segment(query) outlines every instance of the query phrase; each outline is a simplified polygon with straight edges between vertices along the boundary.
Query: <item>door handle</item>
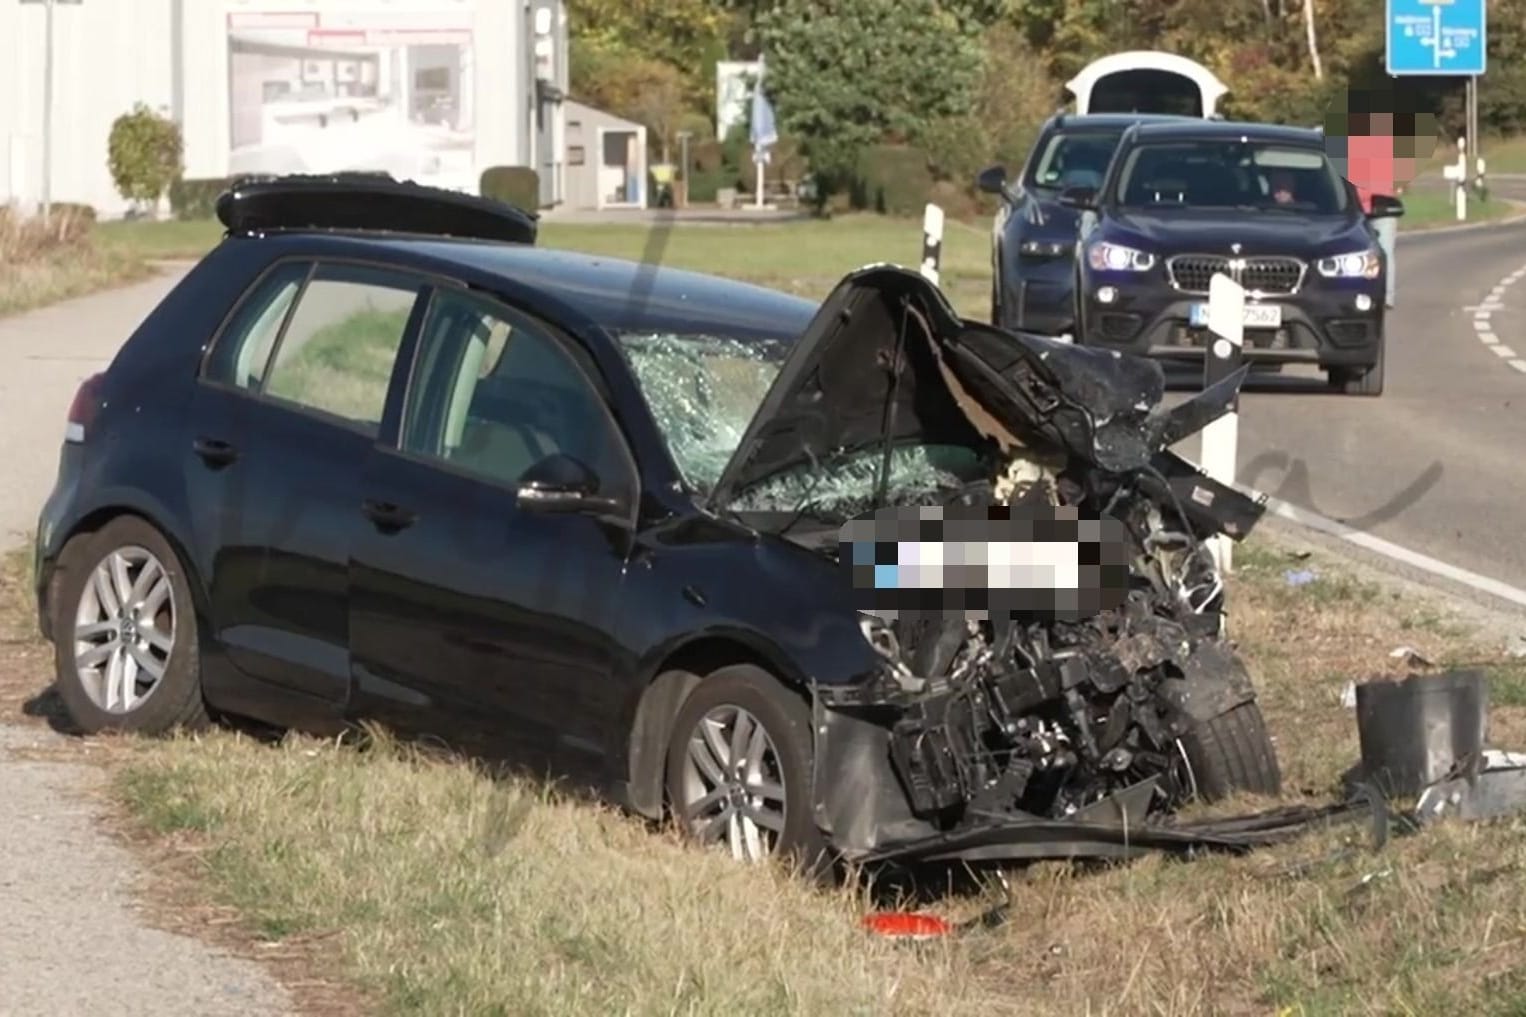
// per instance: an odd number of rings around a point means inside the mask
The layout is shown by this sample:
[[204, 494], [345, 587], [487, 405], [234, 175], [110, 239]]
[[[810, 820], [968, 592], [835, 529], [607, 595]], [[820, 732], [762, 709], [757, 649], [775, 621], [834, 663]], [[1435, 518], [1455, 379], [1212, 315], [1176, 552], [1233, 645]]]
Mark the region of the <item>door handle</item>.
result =
[[367, 499], [362, 502], [362, 512], [383, 532], [396, 532], [411, 526], [417, 518], [417, 514], [393, 503]]
[[238, 451], [234, 446], [223, 440], [204, 437], [198, 437], [193, 443], [193, 450], [203, 461], [214, 468], [229, 465], [238, 458]]

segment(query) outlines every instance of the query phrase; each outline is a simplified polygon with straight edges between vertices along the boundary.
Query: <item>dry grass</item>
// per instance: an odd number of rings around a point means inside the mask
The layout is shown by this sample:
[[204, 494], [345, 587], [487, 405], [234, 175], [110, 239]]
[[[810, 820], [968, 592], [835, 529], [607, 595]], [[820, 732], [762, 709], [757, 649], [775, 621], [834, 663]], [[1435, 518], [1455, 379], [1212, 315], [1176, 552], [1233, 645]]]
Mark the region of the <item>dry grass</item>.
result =
[[90, 219], [72, 211], [56, 212], [46, 223], [39, 217], [24, 218], [8, 207], [0, 207], [0, 315], [26, 310], [146, 276], [151, 269], [138, 255], [120, 248], [107, 248], [96, 244]]
[[[999, 930], [920, 950], [867, 940], [855, 922], [868, 902], [856, 891], [815, 891], [772, 871], [749, 869], [686, 848], [628, 817], [378, 739], [364, 748], [295, 737], [275, 747], [218, 731], [196, 739], [110, 742], [117, 794], [157, 857], [181, 857], [203, 894], [193, 912], [239, 915], [246, 940], [322, 960], [387, 1012], [701, 1014], [1327, 1014], [1526, 1013], [1526, 898], [1518, 892], [1526, 861], [1526, 821], [1436, 828], [1373, 851], [1361, 827], [1325, 831], [1253, 856], [1182, 863], [1155, 859], [1094, 873], [1051, 864], [1018, 873], [1011, 887], [1013, 921]], [[1491, 666], [1495, 742], [1526, 746], [1526, 668], [1488, 659], [1463, 626], [1432, 606], [1347, 578], [1335, 561], [1297, 559], [1258, 539], [1237, 554], [1234, 634], [1254, 666], [1293, 796], [1327, 794], [1357, 754], [1354, 718], [1338, 701], [1344, 681], [1400, 669], [1389, 650], [1407, 644], [1439, 664], [1486, 660]], [[0, 636], [14, 640], [29, 631], [24, 562], [11, 559], [0, 592]], [[46, 657], [26, 648], [20, 668], [0, 664], [0, 692], [8, 708], [45, 688]], [[968, 916], [993, 897], [948, 897], [937, 910]], [[1319, 577], [1308, 585], [1290, 586], [1284, 572], [1308, 569]]]

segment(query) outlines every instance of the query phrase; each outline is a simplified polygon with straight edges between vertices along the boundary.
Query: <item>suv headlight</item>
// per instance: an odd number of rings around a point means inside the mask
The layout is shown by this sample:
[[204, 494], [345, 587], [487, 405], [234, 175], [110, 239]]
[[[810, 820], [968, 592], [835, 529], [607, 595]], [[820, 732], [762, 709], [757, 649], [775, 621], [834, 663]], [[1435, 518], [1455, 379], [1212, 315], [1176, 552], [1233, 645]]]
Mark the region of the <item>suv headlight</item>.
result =
[[1155, 266], [1156, 259], [1154, 254], [1129, 247], [1104, 241], [1091, 245], [1088, 250], [1088, 259], [1091, 269], [1113, 271], [1147, 271]]
[[1365, 250], [1322, 258], [1316, 262], [1316, 268], [1321, 275], [1327, 278], [1355, 278], [1376, 279], [1381, 270], [1381, 257], [1376, 249], [1370, 248]]

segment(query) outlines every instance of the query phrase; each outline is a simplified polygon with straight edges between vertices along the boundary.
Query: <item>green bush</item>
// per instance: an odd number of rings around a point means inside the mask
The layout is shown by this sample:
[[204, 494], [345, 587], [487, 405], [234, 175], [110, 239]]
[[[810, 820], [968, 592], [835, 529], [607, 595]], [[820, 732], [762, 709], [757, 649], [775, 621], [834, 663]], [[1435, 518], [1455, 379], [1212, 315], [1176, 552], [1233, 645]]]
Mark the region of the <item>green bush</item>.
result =
[[217, 200], [221, 194], [231, 188], [233, 181], [227, 178], [188, 178], [179, 180], [172, 184], [168, 195], [172, 212], [176, 218], [183, 221], [211, 219], [215, 217]]
[[533, 168], [515, 166], [493, 166], [484, 170], [480, 178], [480, 192], [482, 196], [507, 203], [525, 211], [534, 211], [540, 207], [540, 187], [538, 174]]
[[692, 203], [706, 204], [715, 202], [720, 189], [728, 187], [737, 187], [739, 182], [737, 172], [721, 166], [714, 169], [693, 173], [689, 180], [688, 200]]
[[854, 205], [859, 208], [899, 216], [914, 216], [922, 213], [933, 187], [933, 179], [926, 155], [916, 148], [900, 145], [881, 144], [868, 147], [862, 152], [858, 162], [854, 192]]
[[179, 125], [140, 102], [113, 122], [108, 139], [108, 164], [114, 182], [121, 196], [133, 202], [153, 206], [183, 173], [183, 144]]

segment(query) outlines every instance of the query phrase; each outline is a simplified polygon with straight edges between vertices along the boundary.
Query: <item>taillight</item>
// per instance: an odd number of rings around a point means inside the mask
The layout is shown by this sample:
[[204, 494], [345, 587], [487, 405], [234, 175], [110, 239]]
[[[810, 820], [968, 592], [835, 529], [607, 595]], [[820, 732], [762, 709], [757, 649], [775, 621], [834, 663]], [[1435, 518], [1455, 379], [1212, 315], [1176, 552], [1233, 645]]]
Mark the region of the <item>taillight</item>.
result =
[[104, 373], [97, 373], [86, 379], [79, 387], [69, 408], [65, 436], [66, 442], [81, 443], [85, 440], [86, 430], [93, 422], [102, 404], [100, 393], [104, 379]]

